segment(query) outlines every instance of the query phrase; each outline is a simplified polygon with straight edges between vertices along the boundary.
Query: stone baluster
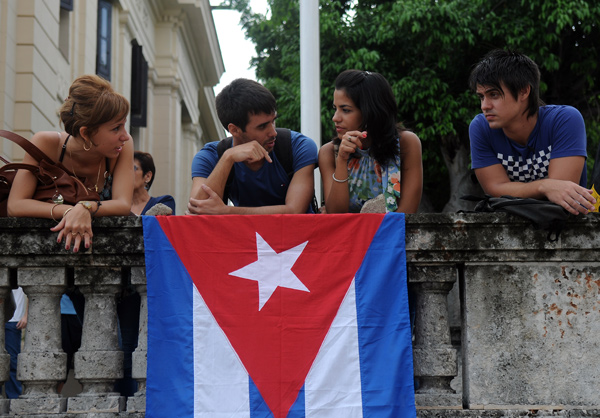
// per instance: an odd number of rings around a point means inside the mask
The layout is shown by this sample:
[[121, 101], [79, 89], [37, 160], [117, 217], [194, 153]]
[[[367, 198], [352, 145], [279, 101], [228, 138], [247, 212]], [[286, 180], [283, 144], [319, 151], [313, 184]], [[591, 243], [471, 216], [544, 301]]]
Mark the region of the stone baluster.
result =
[[441, 265], [419, 265], [411, 264], [408, 271], [409, 275], [409, 288], [416, 293], [416, 314], [414, 332], [415, 336], [413, 350], [415, 375], [418, 379], [418, 387], [416, 391], [416, 401], [418, 406], [460, 406], [463, 402], [450, 386], [451, 380], [457, 376], [457, 350], [451, 344], [447, 297], [457, 278], [456, 266], [451, 264]]
[[37, 414], [54, 414], [64, 412], [66, 407], [66, 399], [59, 395], [57, 391], [57, 386], [59, 382], [66, 380], [67, 370], [66, 364], [67, 356], [62, 350], [61, 343], [60, 298], [66, 287], [66, 269], [62, 267], [26, 267], [18, 269], [18, 283], [23, 289], [28, 298], [28, 322], [23, 351], [18, 355], [17, 378], [23, 385], [23, 392], [19, 399], [12, 399], [10, 406], [11, 415], [31, 416]]
[[117, 295], [121, 289], [121, 269], [109, 267], [87, 267], [75, 269], [75, 282], [85, 297], [85, 307], [81, 347], [74, 357], [75, 378], [82, 384], [82, 392], [76, 397], [69, 399], [67, 412], [78, 413], [92, 410], [104, 413], [117, 413], [124, 410], [125, 399], [113, 391], [116, 380], [123, 377], [123, 354], [118, 345], [116, 302]]
[[[8, 268], [0, 268], [0, 319], [2, 324], [9, 320], [11, 318], [5, 318], [5, 307], [8, 302], [8, 298], [10, 294], [10, 276]], [[4, 327], [0, 327], [0, 381], [4, 382], [9, 379], [10, 367], [10, 356], [5, 349], [5, 336]], [[8, 411], [9, 401], [3, 398], [0, 402], [0, 413], [5, 415]]]
[[136, 288], [141, 298], [139, 324], [138, 345], [133, 354], [133, 361], [132, 376], [138, 383], [138, 390], [134, 397], [128, 398], [127, 409], [128, 412], [144, 412], [146, 399], [146, 376], [147, 354], [147, 336], [148, 326], [147, 295], [145, 267], [131, 267], [131, 282]]

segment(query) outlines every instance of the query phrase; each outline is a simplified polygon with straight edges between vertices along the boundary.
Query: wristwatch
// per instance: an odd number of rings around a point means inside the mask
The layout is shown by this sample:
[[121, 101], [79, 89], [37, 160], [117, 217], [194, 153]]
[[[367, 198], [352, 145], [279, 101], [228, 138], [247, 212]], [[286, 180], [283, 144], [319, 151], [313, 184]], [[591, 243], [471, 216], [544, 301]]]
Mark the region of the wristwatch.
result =
[[90, 201], [79, 201], [78, 204], [80, 204], [85, 208], [91, 213], [93, 208], [92, 206], [92, 202]]
[[[80, 204], [89, 211], [91, 216], [94, 217], [98, 211], [101, 205], [101, 201], [81, 201], [77, 203]], [[96, 209], [92, 211], [93, 207], [92, 203], [96, 203]]]

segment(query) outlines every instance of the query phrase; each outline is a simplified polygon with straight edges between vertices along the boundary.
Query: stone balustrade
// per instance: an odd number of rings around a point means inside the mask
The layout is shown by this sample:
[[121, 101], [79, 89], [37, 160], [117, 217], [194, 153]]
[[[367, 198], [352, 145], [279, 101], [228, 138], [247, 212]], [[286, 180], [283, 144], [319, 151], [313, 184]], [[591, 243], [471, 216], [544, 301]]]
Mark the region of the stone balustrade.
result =
[[[418, 417], [600, 417], [600, 261], [600, 216], [572, 217], [557, 241], [551, 242], [544, 231], [534, 230], [528, 222], [505, 214], [468, 214], [422, 214], [406, 216], [406, 244], [408, 277], [416, 311], [413, 347]], [[23, 395], [17, 400], [0, 399], [0, 416], [86, 417], [143, 417], [145, 413], [147, 311], [142, 228], [140, 218], [117, 217], [94, 220], [94, 247], [77, 255], [62, 248], [49, 228], [54, 224], [47, 220], [0, 218], [0, 304], [4, 303], [12, 285], [22, 286], [29, 299], [29, 319], [18, 367], [18, 378], [23, 382]], [[128, 399], [113, 391], [114, 383], [123, 375], [123, 354], [118, 348], [116, 300], [127, 278], [141, 295], [140, 339], [133, 357], [133, 376], [138, 382], [138, 392]], [[66, 397], [57, 392], [57, 385], [66, 378], [66, 355], [61, 349], [60, 298], [68, 285], [77, 285], [86, 298], [82, 344], [75, 356], [75, 377], [83, 388], [77, 396]], [[0, 347], [0, 382], [8, 378], [8, 355]], [[452, 338], [453, 327], [461, 330], [460, 342]], [[460, 323], [451, 324], [452, 311]], [[4, 342], [4, 333], [0, 330], [0, 342]]]

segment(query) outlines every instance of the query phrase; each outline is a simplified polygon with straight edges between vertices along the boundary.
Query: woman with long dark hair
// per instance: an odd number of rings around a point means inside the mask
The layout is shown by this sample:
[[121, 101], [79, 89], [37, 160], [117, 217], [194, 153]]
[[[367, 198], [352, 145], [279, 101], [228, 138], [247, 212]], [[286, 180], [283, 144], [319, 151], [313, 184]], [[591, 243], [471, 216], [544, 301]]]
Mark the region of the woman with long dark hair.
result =
[[413, 133], [400, 127], [397, 122], [397, 104], [390, 85], [380, 73], [355, 70], [346, 70], [336, 78], [333, 102], [334, 115], [332, 119], [335, 125], [337, 137], [332, 141], [321, 148], [319, 152], [319, 166], [324, 188], [326, 213], [360, 212], [365, 202], [378, 197], [384, 201], [386, 212], [415, 213], [419, 207], [422, 191], [422, 163], [421, 144], [419, 138]]

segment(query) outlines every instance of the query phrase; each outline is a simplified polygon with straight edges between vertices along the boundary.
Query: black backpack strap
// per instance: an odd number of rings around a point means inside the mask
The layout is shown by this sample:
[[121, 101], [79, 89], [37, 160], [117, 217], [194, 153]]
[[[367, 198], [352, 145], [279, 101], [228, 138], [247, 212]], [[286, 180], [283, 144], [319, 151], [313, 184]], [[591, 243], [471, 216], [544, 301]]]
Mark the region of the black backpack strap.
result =
[[294, 172], [293, 167], [293, 155], [291, 141], [291, 130], [282, 128], [276, 128], [277, 135], [274, 150], [275, 155], [285, 170], [289, 181], [293, 176]]
[[218, 160], [219, 159], [220, 159], [225, 151], [232, 146], [233, 137], [228, 137], [228, 138], [222, 139], [217, 145]]
[[[293, 161], [293, 155], [291, 141], [291, 132], [289, 129], [277, 128], [277, 139], [275, 143], [274, 152], [280, 162], [284, 168], [290, 182], [294, 174]], [[314, 213], [319, 213], [318, 202], [314, 193], [310, 204]]]

